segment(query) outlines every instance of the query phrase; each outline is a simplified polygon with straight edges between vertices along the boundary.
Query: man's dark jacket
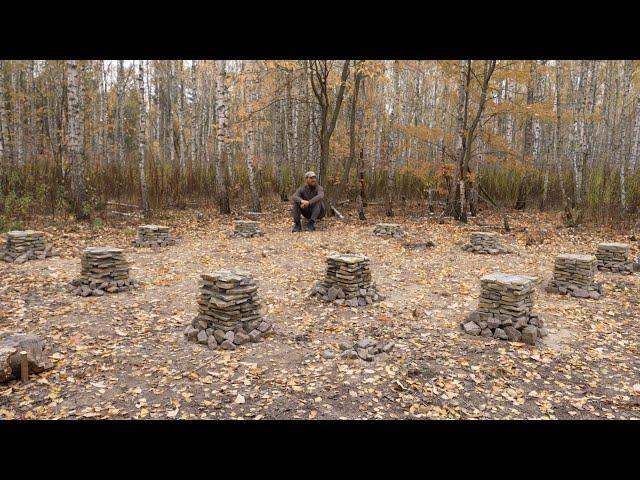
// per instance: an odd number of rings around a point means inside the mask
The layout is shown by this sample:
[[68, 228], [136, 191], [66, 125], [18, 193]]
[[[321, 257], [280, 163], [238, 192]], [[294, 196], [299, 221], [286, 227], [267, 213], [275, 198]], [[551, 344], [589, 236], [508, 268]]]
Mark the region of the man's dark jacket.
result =
[[319, 185], [312, 187], [306, 184], [305, 184], [295, 192], [293, 196], [293, 201], [296, 203], [300, 203], [303, 199], [309, 201], [309, 205], [310, 207], [319, 202], [323, 203], [324, 196], [324, 192], [323, 188]]

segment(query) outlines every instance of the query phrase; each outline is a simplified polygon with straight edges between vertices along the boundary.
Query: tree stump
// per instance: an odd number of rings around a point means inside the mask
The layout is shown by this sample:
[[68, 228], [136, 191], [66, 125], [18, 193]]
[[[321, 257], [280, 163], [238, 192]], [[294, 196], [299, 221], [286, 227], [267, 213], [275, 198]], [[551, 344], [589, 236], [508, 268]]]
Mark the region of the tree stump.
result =
[[[30, 373], [39, 373], [46, 369], [52, 368], [52, 364], [44, 352], [45, 348], [45, 343], [39, 336], [7, 332], [5, 333], [0, 333], [0, 382], [5, 382], [14, 379], [23, 378]], [[26, 353], [26, 371], [23, 367], [23, 353]]]

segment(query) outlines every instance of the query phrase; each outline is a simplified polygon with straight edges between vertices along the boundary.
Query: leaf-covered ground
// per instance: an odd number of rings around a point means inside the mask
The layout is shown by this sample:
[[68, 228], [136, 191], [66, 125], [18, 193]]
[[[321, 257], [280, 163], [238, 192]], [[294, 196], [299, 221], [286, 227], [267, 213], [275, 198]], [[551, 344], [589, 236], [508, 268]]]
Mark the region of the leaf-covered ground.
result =
[[[503, 241], [517, 253], [493, 256], [477, 255], [461, 251], [476, 223], [501, 224], [501, 216], [486, 216], [467, 225], [438, 223], [426, 218], [397, 216], [393, 221], [403, 224], [410, 237], [404, 240], [383, 239], [371, 235], [375, 222], [389, 220], [371, 210], [367, 222], [327, 220], [325, 230], [293, 235], [285, 207], [262, 217], [264, 238], [229, 239], [233, 219], [209, 213], [200, 221], [194, 211], [168, 212], [155, 220], [171, 226], [178, 245], [159, 250], [130, 248], [136, 223], [116, 219], [101, 227], [39, 220], [27, 226], [44, 229], [63, 256], [19, 265], [0, 263], [0, 328], [45, 336], [54, 369], [31, 377], [26, 385], [17, 381], [0, 385], [0, 419], [43, 418], [268, 419], [541, 418], [640, 418], [640, 277], [598, 273], [597, 279], [605, 282], [606, 295], [598, 301], [545, 294], [541, 284], [551, 277], [554, 255], [564, 252], [594, 252], [598, 241], [629, 241], [628, 233], [599, 228], [562, 229], [558, 215], [510, 214], [511, 231]], [[195, 314], [198, 274], [236, 265], [254, 273], [267, 317], [275, 323], [276, 334], [257, 344], [249, 344], [229, 353], [186, 342], [182, 333]], [[466, 335], [459, 329], [459, 322], [477, 305], [480, 275], [495, 271], [537, 275], [536, 310], [543, 316], [551, 333], [538, 348]], [[386, 301], [360, 309], [328, 306], [306, 297], [310, 286], [324, 275], [326, 255], [349, 251], [367, 254], [371, 259], [372, 274]], [[136, 291], [90, 298], [74, 297], [63, 287], [80, 273], [79, 253], [84, 247], [101, 245], [122, 246], [132, 264], [132, 274], [144, 284]], [[339, 353], [338, 343], [367, 337], [395, 341], [395, 348], [371, 362], [323, 357], [325, 349]], [[433, 249], [406, 249], [403, 241], [420, 242], [435, 241]], [[525, 245], [530, 235], [545, 241], [541, 244]], [[631, 242], [633, 256], [638, 256], [638, 242]]]

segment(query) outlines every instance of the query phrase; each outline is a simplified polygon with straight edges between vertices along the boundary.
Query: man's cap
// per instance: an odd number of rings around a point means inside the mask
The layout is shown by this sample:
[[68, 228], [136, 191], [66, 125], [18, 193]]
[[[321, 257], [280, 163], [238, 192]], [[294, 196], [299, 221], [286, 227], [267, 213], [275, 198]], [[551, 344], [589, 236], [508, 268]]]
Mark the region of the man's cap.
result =
[[307, 178], [316, 177], [316, 176], [315, 172], [311, 171], [309, 171], [305, 173], [305, 179]]

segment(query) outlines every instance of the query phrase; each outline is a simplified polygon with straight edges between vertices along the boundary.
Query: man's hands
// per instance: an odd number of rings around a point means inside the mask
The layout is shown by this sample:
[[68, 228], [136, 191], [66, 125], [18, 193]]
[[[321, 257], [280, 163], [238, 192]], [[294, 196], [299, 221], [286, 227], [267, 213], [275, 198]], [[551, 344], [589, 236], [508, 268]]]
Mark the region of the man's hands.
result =
[[301, 208], [307, 208], [309, 205], [309, 201], [302, 199], [300, 203]]

